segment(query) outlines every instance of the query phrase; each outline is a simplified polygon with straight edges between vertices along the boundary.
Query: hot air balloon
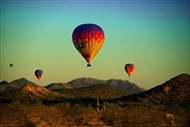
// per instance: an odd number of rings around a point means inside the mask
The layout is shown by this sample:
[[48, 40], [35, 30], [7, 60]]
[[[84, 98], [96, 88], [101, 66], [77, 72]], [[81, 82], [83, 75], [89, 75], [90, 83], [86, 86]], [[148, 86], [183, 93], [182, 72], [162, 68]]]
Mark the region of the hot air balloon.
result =
[[105, 37], [104, 36], [104, 30], [103, 32], [102, 28], [95, 24], [82, 24], [78, 26], [74, 29], [74, 30], [72, 34], [72, 40], [75, 47], [78, 51], [83, 57], [87, 62], [88, 63], [87, 66], [90, 67], [91, 65], [90, 63], [99, 51], [101, 48], [103, 46]]
[[124, 68], [127, 73], [128, 73], [129, 77], [130, 77], [130, 76], [133, 72], [135, 68], [135, 66], [133, 64], [129, 63], [125, 65], [125, 68]]
[[43, 71], [38, 69], [38, 70], [35, 71], [35, 75], [38, 79], [39, 81], [42, 77], [43, 73]]
[[10, 67], [13, 67], [13, 64], [10, 64]]

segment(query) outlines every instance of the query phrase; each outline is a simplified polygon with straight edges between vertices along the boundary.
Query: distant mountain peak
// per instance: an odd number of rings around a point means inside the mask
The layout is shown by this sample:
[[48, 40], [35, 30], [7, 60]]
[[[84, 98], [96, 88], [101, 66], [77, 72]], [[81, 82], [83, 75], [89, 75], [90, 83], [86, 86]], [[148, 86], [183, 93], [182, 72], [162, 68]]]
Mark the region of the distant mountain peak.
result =
[[41, 97], [43, 97], [47, 95], [56, 96], [61, 96], [61, 95], [46, 88], [41, 86], [33, 86], [29, 85], [25, 85], [19, 89], [19, 91], [26, 94], [27, 93], [31, 93], [29, 94], [35, 95]]
[[48, 85], [47, 84], [46, 88], [51, 89], [70, 89], [74, 87], [70, 85], [65, 83], [52, 83]]
[[25, 78], [21, 78], [17, 79], [11, 82], [20, 81], [25, 82], [29, 81]]
[[22, 86], [29, 85], [34, 86], [38, 86], [38, 85], [30, 81], [25, 78], [19, 78], [21, 79], [17, 79], [11, 82], [6, 84], [7, 85], [1, 85], [0, 87], [0, 91], [8, 91], [18, 89], [22, 87]]
[[128, 83], [130, 82], [126, 80], [116, 79], [110, 79], [106, 81], [106, 83], [112, 85], [110, 84], [115, 85], [120, 85], [124, 83], [124, 82], [128, 82]]
[[76, 88], [85, 87], [87, 87], [93, 85], [102, 84], [106, 84], [118, 89], [126, 91], [132, 93], [139, 93], [145, 91], [145, 90], [141, 88], [134, 83], [131, 83], [127, 80], [116, 79], [102, 80], [90, 78], [82, 77], [84, 78], [78, 78], [71, 81], [66, 84], [68, 84]]
[[29, 84], [35, 86], [36, 86], [38, 85], [30, 81], [25, 78], [22, 78], [15, 80], [10, 83], [18, 85], [21, 86], [23, 86]]
[[103, 83], [106, 81], [91, 78], [84, 77], [82, 78], [78, 78], [71, 81], [66, 84], [68, 84], [76, 88], [85, 87], [98, 84]]

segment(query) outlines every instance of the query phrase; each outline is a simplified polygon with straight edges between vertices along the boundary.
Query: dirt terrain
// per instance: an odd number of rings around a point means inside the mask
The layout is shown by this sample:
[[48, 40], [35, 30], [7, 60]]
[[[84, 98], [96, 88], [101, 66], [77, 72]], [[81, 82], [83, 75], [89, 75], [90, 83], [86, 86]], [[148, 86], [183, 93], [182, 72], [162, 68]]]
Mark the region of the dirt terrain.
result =
[[189, 124], [190, 112], [178, 111], [172, 112], [155, 110], [151, 110], [149, 111], [145, 109], [139, 108], [140, 107], [131, 109], [127, 108], [122, 108], [116, 105], [111, 105], [113, 104], [107, 105], [107, 109], [100, 109], [98, 113], [96, 109], [92, 108], [91, 106], [85, 107], [81, 105], [75, 105], [71, 107], [69, 103], [52, 105], [49, 106], [41, 104], [42, 105], [32, 104], [21, 104], [15, 102], [15, 103], [0, 105], [0, 127], [53, 127], [51, 126], [58, 127], [93, 127], [91, 126], [98, 127], [122, 127], [129, 126], [127, 127], [144, 126], [186, 126]]

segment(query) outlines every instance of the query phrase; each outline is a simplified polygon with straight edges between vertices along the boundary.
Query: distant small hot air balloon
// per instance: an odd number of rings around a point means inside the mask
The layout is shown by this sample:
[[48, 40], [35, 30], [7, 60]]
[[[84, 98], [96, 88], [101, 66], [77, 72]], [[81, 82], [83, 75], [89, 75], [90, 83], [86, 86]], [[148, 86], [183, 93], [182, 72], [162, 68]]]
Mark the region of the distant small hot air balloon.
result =
[[38, 70], [35, 71], [35, 75], [38, 79], [39, 81], [41, 79], [43, 75], [43, 71], [38, 69]]
[[102, 28], [95, 24], [82, 24], [78, 26], [74, 29], [74, 30], [72, 34], [72, 40], [75, 47], [78, 51], [83, 57], [87, 62], [88, 63], [87, 66], [90, 67], [91, 65], [90, 63], [99, 51], [101, 48], [103, 46], [105, 37], [104, 36], [104, 30], [103, 32]]
[[10, 67], [13, 67], [13, 64], [10, 64]]
[[133, 72], [135, 68], [135, 66], [133, 64], [129, 63], [125, 65], [125, 68], [124, 68], [127, 73], [128, 73], [129, 77], [130, 77], [130, 76]]

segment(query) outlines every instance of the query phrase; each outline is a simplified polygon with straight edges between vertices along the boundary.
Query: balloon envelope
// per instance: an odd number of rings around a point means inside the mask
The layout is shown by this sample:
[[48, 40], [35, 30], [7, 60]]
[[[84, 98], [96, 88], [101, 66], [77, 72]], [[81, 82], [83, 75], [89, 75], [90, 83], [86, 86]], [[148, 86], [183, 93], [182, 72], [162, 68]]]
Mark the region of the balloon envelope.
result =
[[99, 51], [101, 48], [103, 46], [105, 37], [104, 36], [104, 30], [103, 32], [102, 28], [95, 24], [82, 24], [78, 26], [74, 29], [74, 30], [72, 34], [72, 40], [75, 47], [78, 51], [83, 57], [87, 62], [89, 64], [86, 66], [90, 66], [90, 63]]
[[42, 77], [43, 73], [43, 71], [38, 69], [38, 70], [35, 71], [35, 75], [38, 79], [39, 81]]
[[125, 70], [128, 74], [130, 76], [133, 72], [135, 68], [136, 67], [132, 64], [129, 63], [125, 65]]
[[10, 67], [13, 67], [13, 64], [10, 64]]

